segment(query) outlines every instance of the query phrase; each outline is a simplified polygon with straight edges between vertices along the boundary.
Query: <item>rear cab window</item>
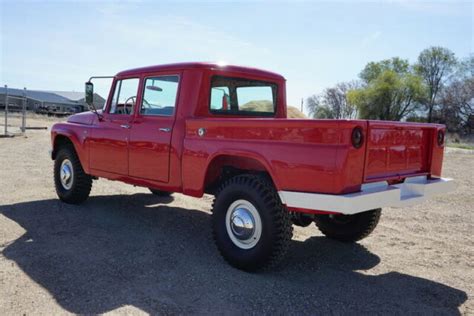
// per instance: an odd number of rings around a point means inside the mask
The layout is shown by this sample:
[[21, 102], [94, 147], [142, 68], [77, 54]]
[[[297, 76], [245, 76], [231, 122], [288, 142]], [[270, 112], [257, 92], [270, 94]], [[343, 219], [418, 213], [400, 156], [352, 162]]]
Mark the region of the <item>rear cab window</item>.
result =
[[218, 76], [214, 76], [211, 81], [210, 101], [209, 108], [210, 112], [214, 114], [224, 114], [248, 116], [275, 116], [276, 110], [277, 88], [276, 84], [263, 81]]

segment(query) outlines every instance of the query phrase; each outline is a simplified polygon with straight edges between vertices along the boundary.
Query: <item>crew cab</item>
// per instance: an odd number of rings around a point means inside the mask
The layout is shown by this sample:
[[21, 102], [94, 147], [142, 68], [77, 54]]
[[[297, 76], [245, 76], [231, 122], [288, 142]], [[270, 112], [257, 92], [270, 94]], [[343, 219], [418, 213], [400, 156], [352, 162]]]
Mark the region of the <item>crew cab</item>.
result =
[[314, 222], [327, 237], [346, 242], [354, 242], [368, 236], [378, 223], [382, 207], [397, 207], [418, 203], [435, 194], [447, 192], [453, 189], [453, 181], [441, 177], [444, 146], [445, 125], [382, 121], [346, 120], [288, 119], [287, 114], [284, 77], [272, 72], [245, 67], [207, 63], [181, 63], [126, 70], [112, 76], [113, 82], [104, 109], [96, 110], [92, 102], [93, 85], [90, 79], [86, 84], [86, 100], [94, 110], [70, 116], [66, 122], [55, 124], [51, 131], [55, 186], [59, 198], [66, 203], [81, 203], [88, 198], [94, 179], [105, 178], [148, 188], [155, 195], [166, 195], [176, 192], [199, 198], [206, 193], [215, 196], [212, 212], [212, 231], [218, 250], [231, 265], [244, 270], [253, 271], [271, 267], [282, 259], [292, 237], [292, 225], [307, 226]]

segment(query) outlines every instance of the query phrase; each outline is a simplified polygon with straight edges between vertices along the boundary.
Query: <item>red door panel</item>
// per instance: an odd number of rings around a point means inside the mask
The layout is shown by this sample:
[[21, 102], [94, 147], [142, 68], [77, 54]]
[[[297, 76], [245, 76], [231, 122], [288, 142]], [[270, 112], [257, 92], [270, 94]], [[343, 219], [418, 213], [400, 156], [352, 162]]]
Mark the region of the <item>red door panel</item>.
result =
[[170, 146], [174, 117], [142, 117], [135, 120], [130, 131], [129, 148], [129, 175], [135, 177], [163, 182], [168, 182], [169, 178], [169, 168]]
[[89, 162], [91, 167], [89, 168], [123, 175], [128, 175], [128, 139], [130, 131], [130, 121], [131, 117], [128, 115], [117, 115], [105, 114], [103, 120], [97, 123], [96, 127], [91, 129], [91, 135], [89, 136], [90, 152]]
[[176, 103], [178, 90], [179, 78], [179, 74], [169, 74], [161, 73], [148, 76], [142, 80], [142, 92], [140, 100], [140, 106], [137, 107], [136, 117], [130, 130], [129, 149], [129, 175], [132, 177], [163, 182], [167, 183], [169, 179], [170, 149], [172, 130], [174, 124]]

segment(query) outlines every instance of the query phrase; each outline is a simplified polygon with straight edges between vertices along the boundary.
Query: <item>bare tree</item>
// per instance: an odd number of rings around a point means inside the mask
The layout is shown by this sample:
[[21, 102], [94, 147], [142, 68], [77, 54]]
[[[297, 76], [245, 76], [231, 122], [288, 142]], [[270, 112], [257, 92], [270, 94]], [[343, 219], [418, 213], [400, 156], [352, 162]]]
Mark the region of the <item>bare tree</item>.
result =
[[351, 90], [356, 89], [361, 85], [356, 81], [349, 82], [342, 82], [337, 84], [333, 87], [327, 88], [320, 94], [311, 96], [307, 99], [306, 105], [309, 111], [310, 116], [315, 118], [348, 119], [357, 118], [357, 107], [349, 103], [347, 99], [347, 93]]
[[457, 71], [455, 72], [454, 77], [458, 80], [464, 80], [470, 78], [474, 78], [474, 54], [471, 54], [469, 57], [461, 59], [458, 63]]
[[446, 48], [440, 47], [431, 47], [422, 51], [418, 57], [418, 61], [415, 67], [417, 71], [423, 78], [428, 88], [428, 98], [425, 103], [426, 108], [428, 112], [428, 116], [427, 118], [428, 122], [432, 122], [434, 108], [435, 108], [437, 96], [446, 80], [453, 72], [457, 63], [456, 57], [453, 52]]
[[474, 75], [473, 77], [461, 80], [454, 81], [444, 89], [441, 95], [441, 106], [439, 115], [443, 123], [447, 125], [448, 129], [454, 131], [459, 131], [469, 129], [470, 133], [470, 121], [474, 115]]

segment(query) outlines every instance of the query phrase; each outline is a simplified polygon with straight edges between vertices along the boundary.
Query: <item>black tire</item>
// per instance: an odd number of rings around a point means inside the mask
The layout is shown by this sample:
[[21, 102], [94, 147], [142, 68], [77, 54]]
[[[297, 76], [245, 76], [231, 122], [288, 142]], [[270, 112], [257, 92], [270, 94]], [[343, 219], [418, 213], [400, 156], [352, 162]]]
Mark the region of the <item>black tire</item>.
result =
[[162, 196], [164, 197], [169, 196], [173, 193], [171, 192], [169, 192], [155, 189], [149, 188], [150, 192], [155, 195], [158, 196]]
[[381, 214], [381, 209], [376, 209], [352, 215], [315, 215], [315, 224], [324, 235], [330, 238], [344, 242], [354, 242], [362, 239], [370, 235], [378, 224]]
[[[74, 149], [71, 145], [67, 145], [59, 149], [54, 164], [54, 179], [56, 191], [58, 196], [63, 202], [71, 204], [79, 204], [85, 201], [88, 197], [90, 193], [92, 185], [92, 177], [84, 172], [78, 157]], [[61, 174], [61, 168], [63, 163], [66, 159], [71, 162], [73, 173], [70, 188], [65, 188], [62, 183], [60, 178]]]
[[[247, 271], [255, 271], [275, 267], [285, 257], [292, 235], [292, 226], [289, 213], [282, 204], [276, 191], [270, 181], [255, 175], [239, 175], [225, 181], [217, 192], [213, 205], [212, 226], [214, 239], [220, 253], [229, 264], [239, 269]], [[233, 242], [227, 230], [226, 223], [226, 217], [229, 207], [238, 200], [244, 200], [250, 202], [255, 208], [261, 221], [261, 234], [255, 245], [248, 249], [242, 249]]]

